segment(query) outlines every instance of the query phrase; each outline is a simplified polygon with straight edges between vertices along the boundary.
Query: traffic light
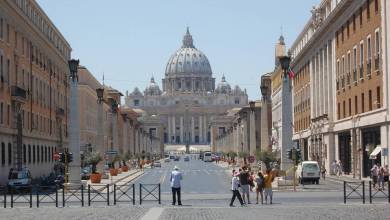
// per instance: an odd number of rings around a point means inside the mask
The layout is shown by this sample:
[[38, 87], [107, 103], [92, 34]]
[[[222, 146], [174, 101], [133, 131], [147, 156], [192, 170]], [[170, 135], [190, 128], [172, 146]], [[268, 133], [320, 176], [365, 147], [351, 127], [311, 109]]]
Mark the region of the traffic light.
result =
[[291, 160], [292, 158], [292, 149], [291, 149], [287, 151], [287, 158]]
[[59, 155], [59, 162], [64, 163], [65, 161], [65, 154], [63, 153], [58, 153]]
[[68, 153], [67, 156], [68, 161], [67, 162], [69, 163], [73, 161], [73, 154], [72, 153]]
[[300, 149], [296, 149], [296, 161], [301, 161], [302, 157], [301, 159], [301, 150]]

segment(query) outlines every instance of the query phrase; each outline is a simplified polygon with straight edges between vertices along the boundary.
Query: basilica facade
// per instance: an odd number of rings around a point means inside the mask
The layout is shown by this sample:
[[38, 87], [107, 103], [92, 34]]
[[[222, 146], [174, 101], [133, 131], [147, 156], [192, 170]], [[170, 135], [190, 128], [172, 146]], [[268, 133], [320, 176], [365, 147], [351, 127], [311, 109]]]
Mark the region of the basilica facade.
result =
[[[169, 144], [209, 144], [211, 139], [210, 128], [210, 122], [213, 117], [223, 114], [230, 109], [244, 106], [248, 104], [248, 97], [245, 89], [243, 90], [237, 85], [232, 88], [223, 76], [220, 82], [215, 87], [215, 81], [210, 63], [206, 55], [199, 50], [194, 46], [193, 39], [187, 27], [187, 31], [183, 38], [182, 45], [169, 59], [165, 71], [165, 76], [162, 80], [162, 91], [152, 76], [150, 83], [142, 93], [137, 87], [130, 93], [126, 91], [125, 103], [128, 107], [139, 110], [146, 116], [154, 116], [159, 118], [162, 124], [162, 131], [164, 143]], [[154, 132], [155, 128], [149, 131]]]

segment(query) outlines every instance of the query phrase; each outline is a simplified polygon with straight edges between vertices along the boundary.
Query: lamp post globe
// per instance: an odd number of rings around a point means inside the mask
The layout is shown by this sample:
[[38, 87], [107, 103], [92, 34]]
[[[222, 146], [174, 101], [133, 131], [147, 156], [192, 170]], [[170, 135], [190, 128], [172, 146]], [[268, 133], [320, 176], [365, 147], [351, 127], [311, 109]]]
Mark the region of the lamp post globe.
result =
[[280, 60], [281, 67], [284, 73], [285, 78], [286, 77], [288, 69], [290, 65], [291, 58], [288, 56], [281, 56], [283, 57], [279, 57], [279, 62]]
[[98, 99], [100, 102], [103, 98], [104, 88], [98, 88], [96, 90]]
[[250, 101], [249, 104], [251, 111], [254, 111], [255, 107], [255, 102], [254, 101]]

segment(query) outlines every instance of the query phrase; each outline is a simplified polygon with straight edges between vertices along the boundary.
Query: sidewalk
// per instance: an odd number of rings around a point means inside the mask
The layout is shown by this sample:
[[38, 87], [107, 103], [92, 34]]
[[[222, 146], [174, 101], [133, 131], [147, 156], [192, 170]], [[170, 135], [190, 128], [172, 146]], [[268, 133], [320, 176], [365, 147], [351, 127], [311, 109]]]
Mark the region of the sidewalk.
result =
[[[110, 176], [110, 174], [108, 179], [103, 179], [102, 178], [101, 183], [96, 184], [91, 182], [90, 180], [86, 181], [85, 180], [85, 185], [91, 185], [92, 188], [99, 191], [104, 192], [105, 192], [105, 188], [108, 183], [109, 186], [113, 186], [114, 184], [121, 185], [128, 183], [140, 176], [145, 172], [139, 169], [132, 169], [127, 172], [123, 172], [119, 174], [116, 176]], [[114, 187], [110, 187], [110, 191], [112, 191]]]
[[335, 182], [343, 183], [344, 181], [351, 182], [359, 182], [364, 181], [368, 182], [373, 180], [369, 177], [365, 177], [360, 179], [359, 178], [357, 175], [354, 179], [353, 176], [354, 175], [343, 175], [339, 176], [335, 175], [326, 175], [326, 180], [329, 180]]

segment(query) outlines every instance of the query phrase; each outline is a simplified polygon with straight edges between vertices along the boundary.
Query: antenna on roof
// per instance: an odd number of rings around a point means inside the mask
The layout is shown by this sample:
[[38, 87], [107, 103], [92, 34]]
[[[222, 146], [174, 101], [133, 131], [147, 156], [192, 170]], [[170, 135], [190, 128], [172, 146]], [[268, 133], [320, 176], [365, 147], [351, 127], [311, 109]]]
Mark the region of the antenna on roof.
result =
[[104, 83], [104, 79], [105, 81], [104, 76], [104, 71], [103, 73], [102, 80], [103, 86], [103, 88], [105, 84]]

